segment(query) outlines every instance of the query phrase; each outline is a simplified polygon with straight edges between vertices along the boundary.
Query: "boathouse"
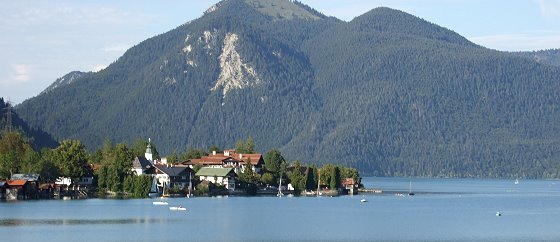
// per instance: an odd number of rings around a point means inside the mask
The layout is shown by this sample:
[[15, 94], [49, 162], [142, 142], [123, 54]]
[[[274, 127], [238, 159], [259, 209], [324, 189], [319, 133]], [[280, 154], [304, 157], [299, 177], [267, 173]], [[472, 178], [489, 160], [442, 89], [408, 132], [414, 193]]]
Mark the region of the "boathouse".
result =
[[202, 167], [196, 174], [200, 181], [207, 181], [217, 185], [223, 185], [227, 189], [231, 191], [235, 191], [235, 184], [237, 176], [233, 168], [216, 168]]

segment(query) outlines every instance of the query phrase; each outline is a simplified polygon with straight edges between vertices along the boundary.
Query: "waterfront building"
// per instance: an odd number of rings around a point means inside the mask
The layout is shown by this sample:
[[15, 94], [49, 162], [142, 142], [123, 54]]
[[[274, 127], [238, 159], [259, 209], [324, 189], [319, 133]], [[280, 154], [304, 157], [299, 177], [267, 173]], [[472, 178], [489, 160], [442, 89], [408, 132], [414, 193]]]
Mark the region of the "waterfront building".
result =
[[6, 181], [0, 181], [0, 200], [4, 200], [6, 196], [6, 190], [8, 187], [8, 185]]
[[202, 167], [196, 174], [200, 181], [207, 181], [212, 183], [216, 185], [223, 185], [227, 189], [234, 192], [235, 188], [236, 178], [237, 176], [233, 168], [222, 168]]
[[178, 166], [166, 164], [154, 164], [155, 172], [153, 175], [157, 185], [160, 192], [163, 192], [163, 188], [167, 188], [184, 189], [189, 186], [192, 177], [194, 177], [194, 171], [190, 168], [186, 166]]
[[27, 182], [29, 181], [22, 179], [18, 179], [20, 180], [11, 180], [7, 181], [8, 186], [6, 190], [6, 200], [22, 200], [26, 199], [35, 198], [34, 193], [35, 195], [36, 189], [31, 182]]
[[82, 177], [73, 179], [69, 177], [60, 177], [56, 179], [55, 184], [56, 185], [58, 186], [73, 187], [76, 189], [83, 189], [90, 188], [93, 186], [94, 180], [94, 169], [93, 164], [89, 165], [85, 165], [84, 168], [85, 173]]
[[155, 173], [155, 169], [154, 165], [151, 161], [144, 157], [135, 157], [133, 161], [132, 162], [132, 170], [134, 174], [139, 175], [152, 175]]
[[218, 153], [214, 151], [210, 155], [201, 157], [200, 159], [192, 159], [181, 164], [194, 168], [194, 166], [198, 166], [210, 168], [233, 168], [235, 172], [239, 174], [243, 172], [247, 163], [250, 162], [253, 168], [253, 171], [257, 173], [261, 173], [264, 162], [262, 154], [239, 154], [234, 150], [224, 150], [223, 153]]
[[358, 190], [358, 186], [359, 184], [352, 178], [345, 178], [342, 182], [341, 186], [348, 194], [352, 195], [357, 194]]

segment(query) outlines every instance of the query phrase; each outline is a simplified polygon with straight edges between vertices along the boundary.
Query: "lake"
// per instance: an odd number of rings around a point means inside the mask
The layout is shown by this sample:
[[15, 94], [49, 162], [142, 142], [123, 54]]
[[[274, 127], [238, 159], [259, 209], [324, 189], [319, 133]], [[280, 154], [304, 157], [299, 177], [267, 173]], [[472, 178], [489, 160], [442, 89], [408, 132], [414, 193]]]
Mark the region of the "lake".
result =
[[[188, 212], [172, 212], [166, 207], [153, 206], [151, 199], [129, 200], [107, 200], [99, 199], [64, 201], [58, 200], [11, 202], [0, 202], [0, 241], [197, 241], [283, 241], [288, 240], [327, 241], [369, 241], [373, 240], [394, 241], [418, 240], [459, 241], [560, 241], [560, 180], [521, 180], [516, 186], [513, 180], [441, 179], [364, 178], [365, 187], [379, 188], [388, 191], [408, 191], [410, 180], [416, 196], [399, 197], [393, 194], [344, 196], [332, 198], [324, 197], [279, 198], [273, 197], [184, 198], [168, 199], [169, 205], [182, 205], [188, 208]], [[366, 198], [368, 203], [360, 203], [361, 198]], [[495, 216], [498, 211], [502, 213], [501, 217]]]

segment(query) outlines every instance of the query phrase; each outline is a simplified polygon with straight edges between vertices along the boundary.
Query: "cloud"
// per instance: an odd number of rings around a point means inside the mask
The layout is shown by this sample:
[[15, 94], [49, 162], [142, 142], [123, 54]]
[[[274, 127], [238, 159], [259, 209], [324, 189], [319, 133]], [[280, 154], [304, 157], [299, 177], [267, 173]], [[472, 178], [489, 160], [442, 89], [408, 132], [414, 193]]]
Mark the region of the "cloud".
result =
[[536, 0], [536, 1], [540, 8], [542, 14], [546, 17], [551, 19], [560, 18], [560, 0]]
[[501, 35], [497, 35], [474, 37], [470, 38], [470, 40], [480, 45], [490, 48], [505, 51], [527, 51], [532, 50], [553, 49], [560, 48], [560, 33], [556, 33], [554, 34], [521, 34]]
[[12, 66], [14, 74], [12, 76], [12, 82], [15, 83], [24, 83], [28, 81], [29, 81], [30, 77], [29, 75], [30, 69], [28, 65], [22, 64], [18, 64]]
[[106, 68], [107, 66], [108, 65], [98, 64], [94, 66], [90, 69], [94, 72], [98, 72]]
[[122, 53], [129, 49], [132, 45], [128, 45], [122, 44], [120, 45], [116, 45], [108, 46], [103, 49], [103, 51], [108, 52], [117, 52]]

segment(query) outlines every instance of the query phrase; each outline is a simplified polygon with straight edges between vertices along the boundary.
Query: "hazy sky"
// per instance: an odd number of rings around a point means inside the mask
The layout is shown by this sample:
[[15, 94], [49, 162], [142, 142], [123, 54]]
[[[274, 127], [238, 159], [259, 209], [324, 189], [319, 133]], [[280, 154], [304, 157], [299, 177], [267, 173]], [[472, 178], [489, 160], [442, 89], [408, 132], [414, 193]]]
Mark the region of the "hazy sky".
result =
[[[92, 71], [102, 69], [122, 55], [127, 48], [157, 34], [163, 33], [190, 20], [200, 17], [204, 11], [218, 0], [123, 0], [119, 1], [99, 0], [16, 0], [0, 0], [0, 54], [0, 97], [9, 98], [13, 103], [18, 103], [39, 93], [57, 78], [73, 70]], [[560, 48], [560, 0], [347, 0], [301, 0], [305, 3], [324, 13], [347, 21], [378, 6], [386, 6], [402, 10], [453, 30], [477, 43], [490, 48], [509, 51]]]

